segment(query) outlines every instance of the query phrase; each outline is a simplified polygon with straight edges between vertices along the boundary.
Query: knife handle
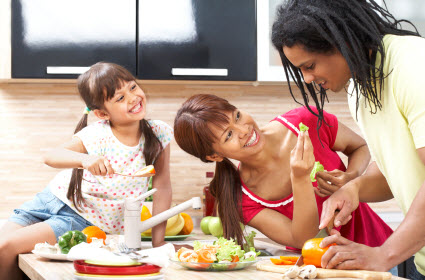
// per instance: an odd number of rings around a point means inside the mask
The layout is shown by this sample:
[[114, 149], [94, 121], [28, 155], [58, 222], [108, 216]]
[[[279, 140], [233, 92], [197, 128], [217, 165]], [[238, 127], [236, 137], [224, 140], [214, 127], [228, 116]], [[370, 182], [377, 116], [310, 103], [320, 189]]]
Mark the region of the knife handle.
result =
[[331, 231], [334, 227], [334, 224], [335, 216], [341, 211], [337, 210], [336, 210], [332, 218], [329, 222], [326, 228], [326, 229], [329, 236]]

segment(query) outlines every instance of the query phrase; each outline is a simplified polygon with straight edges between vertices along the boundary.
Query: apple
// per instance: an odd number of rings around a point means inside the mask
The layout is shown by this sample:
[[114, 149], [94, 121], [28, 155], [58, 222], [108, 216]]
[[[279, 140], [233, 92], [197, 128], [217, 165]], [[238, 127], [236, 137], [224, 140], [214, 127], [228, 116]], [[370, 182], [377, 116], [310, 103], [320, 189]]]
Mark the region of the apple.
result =
[[210, 220], [212, 217], [213, 216], [208, 216], [204, 217], [201, 221], [200, 226], [203, 233], [207, 235], [211, 234], [209, 230], [209, 229], [208, 225]]
[[219, 217], [211, 217], [208, 224], [208, 228], [211, 234], [216, 237], [220, 237], [223, 236], [223, 229], [221, 221]]

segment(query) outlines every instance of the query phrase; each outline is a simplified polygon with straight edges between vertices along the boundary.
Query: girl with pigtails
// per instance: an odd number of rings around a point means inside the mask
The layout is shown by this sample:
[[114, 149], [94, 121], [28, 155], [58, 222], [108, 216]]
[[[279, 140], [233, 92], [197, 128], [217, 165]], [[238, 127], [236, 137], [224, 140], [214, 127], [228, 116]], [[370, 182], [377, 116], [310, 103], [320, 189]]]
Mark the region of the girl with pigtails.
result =
[[[317, 234], [323, 202], [342, 185], [362, 174], [368, 164], [370, 157], [365, 141], [358, 135], [337, 120], [334, 115], [324, 112], [324, 120], [327, 124], [318, 128], [318, 118], [305, 107], [297, 108], [275, 118], [266, 125], [260, 128], [249, 114], [237, 108], [224, 99], [213, 95], [199, 94], [191, 97], [185, 101], [177, 113], [174, 123], [174, 135], [177, 143], [183, 150], [205, 162], [216, 162], [216, 167], [214, 177], [210, 184], [210, 192], [216, 198], [218, 213], [223, 225], [224, 237], [236, 239], [239, 244], [245, 243], [244, 236], [240, 223], [247, 224], [257, 229], [276, 242], [291, 247], [300, 249], [306, 240], [312, 238]], [[359, 208], [353, 212], [351, 222], [343, 227], [337, 229], [348, 239], [371, 246], [380, 246], [392, 232], [392, 231], [367, 204], [361, 203]], [[319, 161], [330, 173], [339, 178], [339, 184], [324, 188], [319, 187], [327, 183], [318, 177], [316, 182], [312, 182], [310, 174], [315, 161]], [[338, 151], [348, 155], [348, 165], [346, 168], [337, 153]], [[310, 128], [307, 132], [302, 132], [298, 129], [300, 122]], [[237, 160], [240, 164], [236, 167], [231, 160]], [[309, 108], [317, 113], [317, 108]]]
[[[157, 171], [152, 182], [157, 191], [154, 195], [153, 216], [169, 208], [171, 203], [171, 187], [169, 169], [170, 147], [173, 131], [166, 123], [158, 120], [146, 120], [146, 96], [130, 72], [116, 64], [100, 62], [78, 77], [78, 92], [87, 106], [71, 140], [59, 148], [54, 149], [45, 156], [45, 163], [51, 167], [65, 169], [56, 176], [42, 192], [38, 193], [34, 199], [25, 203], [13, 213], [7, 222], [0, 230], [0, 275], [8, 275], [10, 279], [19, 279], [19, 269], [17, 263], [17, 254], [30, 252], [37, 243], [46, 242], [54, 245], [60, 236], [70, 230], [82, 230], [88, 226], [95, 225], [108, 234], [124, 234], [124, 198], [135, 198], [147, 191], [149, 178], [143, 177], [122, 176], [114, 173], [131, 174], [152, 163]], [[153, 228], [152, 237], [154, 247], [164, 245], [165, 222]], [[100, 120], [87, 126], [88, 114], [92, 112]]]

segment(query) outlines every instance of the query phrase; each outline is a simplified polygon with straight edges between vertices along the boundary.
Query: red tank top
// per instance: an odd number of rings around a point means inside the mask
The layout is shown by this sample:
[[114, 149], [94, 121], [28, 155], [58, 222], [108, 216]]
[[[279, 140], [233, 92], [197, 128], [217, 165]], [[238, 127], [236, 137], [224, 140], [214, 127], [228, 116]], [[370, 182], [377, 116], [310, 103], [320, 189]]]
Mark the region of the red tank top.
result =
[[[309, 134], [314, 150], [315, 160], [323, 164], [325, 170], [331, 170], [338, 169], [345, 172], [346, 167], [336, 152], [332, 150], [336, 137], [338, 129], [338, 122], [335, 116], [324, 111], [324, 119], [329, 126], [323, 123], [319, 131], [323, 148], [320, 142], [317, 132], [317, 117], [308, 111], [304, 106], [290, 111], [272, 120], [280, 122], [298, 136], [298, 126], [300, 121], [309, 127]], [[350, 240], [373, 247], [382, 245], [387, 238], [393, 233], [392, 229], [365, 203], [360, 203], [358, 208], [352, 214], [352, 218], [349, 223], [336, 229], [340, 231], [341, 235]], [[286, 197], [276, 201], [270, 201], [263, 199], [251, 192], [242, 181], [242, 206], [244, 222], [246, 224], [256, 215], [262, 210], [266, 208], [272, 209], [292, 219], [293, 215], [293, 199], [292, 194]], [[320, 197], [316, 195], [316, 200], [320, 217], [323, 203], [328, 197]], [[314, 182], [312, 186], [317, 187], [317, 182]], [[316, 112], [317, 108], [310, 106]]]

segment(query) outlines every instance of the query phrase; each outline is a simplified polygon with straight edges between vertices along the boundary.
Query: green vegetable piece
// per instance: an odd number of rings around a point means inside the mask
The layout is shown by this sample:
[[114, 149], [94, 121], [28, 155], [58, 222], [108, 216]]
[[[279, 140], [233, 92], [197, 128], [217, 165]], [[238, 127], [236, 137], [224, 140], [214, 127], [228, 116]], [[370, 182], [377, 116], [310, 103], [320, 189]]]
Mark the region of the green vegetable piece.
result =
[[309, 127], [308, 127], [301, 122], [299, 124], [299, 130], [302, 132], [308, 131], [309, 129]]
[[87, 236], [80, 231], [76, 230], [74, 231], [67, 231], [66, 233], [59, 237], [58, 244], [60, 249], [63, 254], [68, 254], [71, 248], [78, 244], [82, 243], [87, 241]]
[[315, 180], [316, 174], [317, 172], [324, 171], [324, 166], [318, 161], [316, 161], [312, 170], [310, 174], [310, 177], [312, 182], [316, 182], [316, 178]]
[[246, 236], [245, 239], [247, 242], [248, 243], [244, 244], [244, 251], [246, 252], [250, 251], [251, 248], [254, 248], [254, 237], [256, 236], [256, 232], [255, 231], [251, 231], [251, 233]]

